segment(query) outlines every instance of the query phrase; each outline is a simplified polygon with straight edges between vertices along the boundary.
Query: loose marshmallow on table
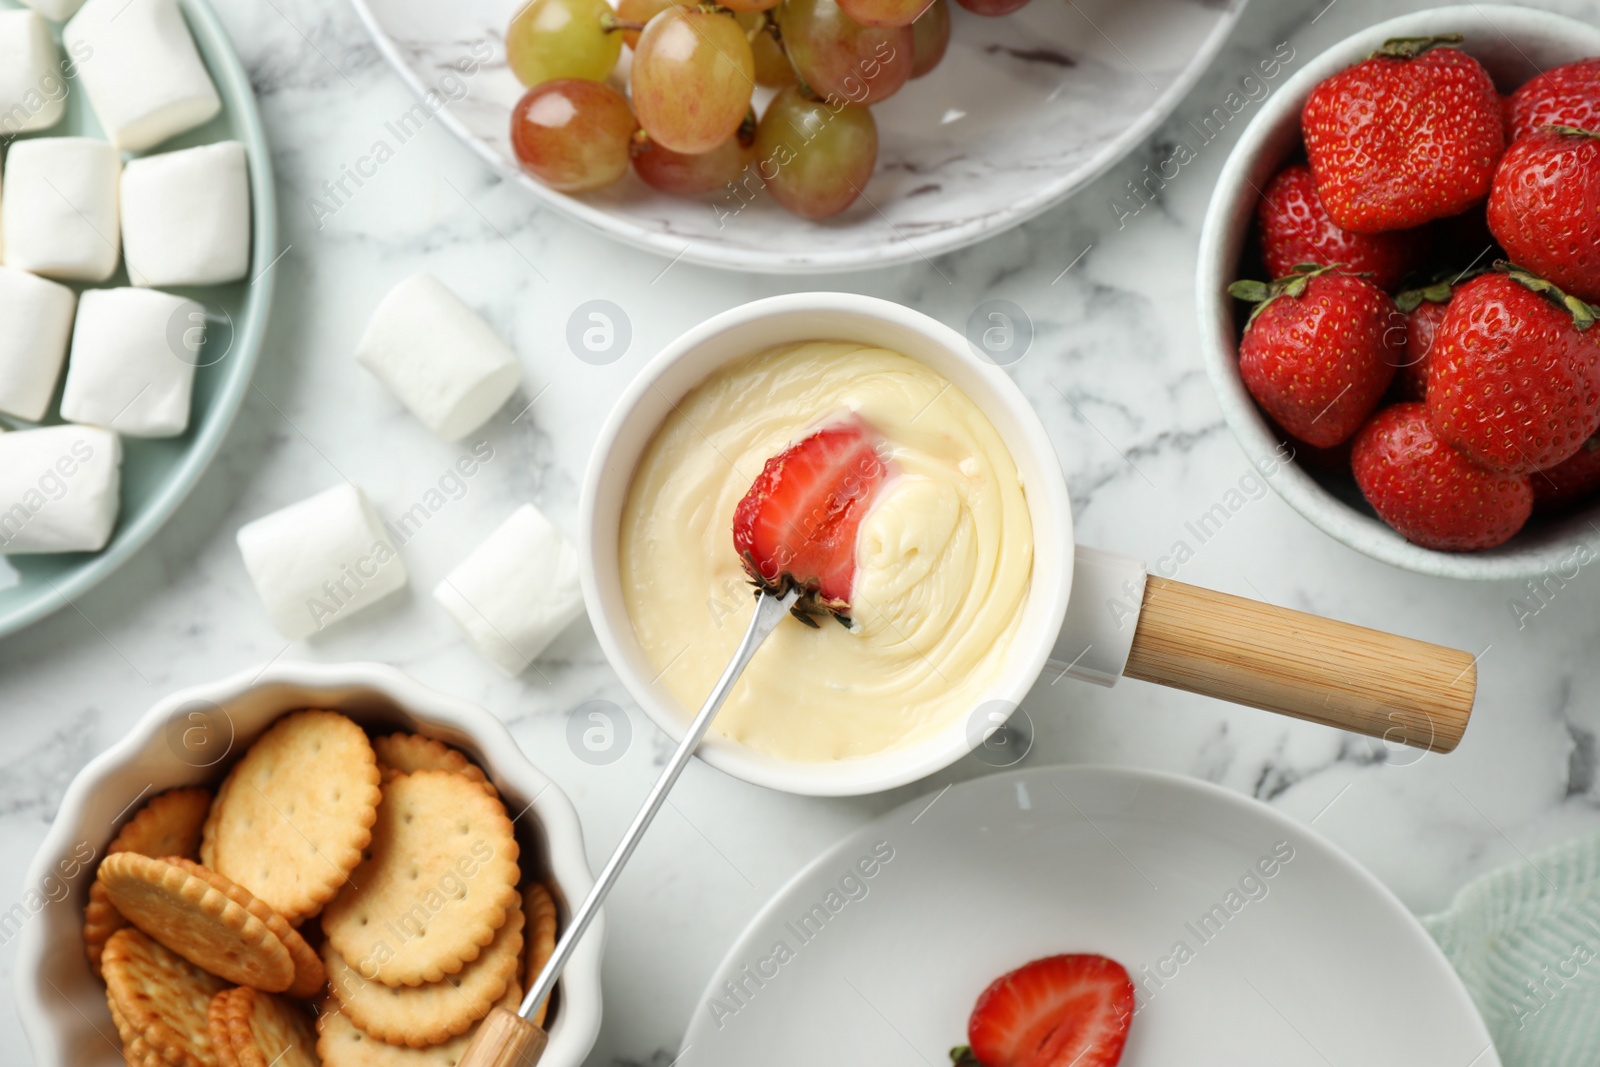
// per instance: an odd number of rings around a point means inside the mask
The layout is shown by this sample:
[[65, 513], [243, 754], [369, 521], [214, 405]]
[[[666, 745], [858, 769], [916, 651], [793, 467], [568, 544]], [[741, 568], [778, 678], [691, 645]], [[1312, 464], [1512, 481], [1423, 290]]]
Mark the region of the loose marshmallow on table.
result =
[[47, 412], [66, 354], [73, 323], [76, 295], [67, 287], [14, 268], [0, 266], [0, 412], [31, 421], [39, 421]]
[[407, 585], [405, 567], [375, 512], [358, 488], [348, 482], [245, 525], [236, 536], [249, 575], [273, 625], [290, 640], [302, 639], [332, 623], [367, 607]]
[[434, 589], [434, 597], [467, 633], [477, 650], [508, 675], [517, 676], [569, 625], [584, 613], [577, 551], [532, 504], [518, 509]]
[[121, 160], [116, 148], [104, 141], [80, 137], [46, 137], [15, 141], [7, 152], [0, 215], [5, 265], [63, 279], [104, 282], [115, 270], [119, 259], [120, 233], [118, 207]]
[[120, 201], [123, 249], [130, 281], [137, 286], [208, 285], [241, 280], [248, 270], [251, 235], [249, 184], [244, 146], [236, 141], [228, 141], [132, 160], [123, 167]]
[[375, 311], [357, 349], [356, 360], [380, 379], [429, 429], [446, 442], [455, 441], [481, 427], [513, 395], [522, 375], [514, 353], [475, 312], [432, 275], [421, 273], [400, 282], [386, 296]]
[[183, 347], [193, 323], [204, 321], [204, 309], [194, 301], [147, 288], [87, 289], [79, 300], [61, 409], [62, 418], [74, 422], [106, 426], [131, 437], [154, 438], [184, 434], [189, 422], [193, 381], [200, 353]]
[[0, 554], [29, 554], [101, 550], [108, 543], [117, 519], [120, 503], [121, 442], [116, 433], [93, 427], [66, 425], [0, 434]]
[[204, 123], [220, 112], [222, 104], [175, 0], [88, 0], [63, 29], [63, 42], [71, 56], [85, 56], [78, 64], [78, 78], [108, 139], [120, 149], [140, 152]]
[[49, 26], [41, 16], [33, 11], [0, 10], [0, 135], [13, 136], [19, 133], [46, 129], [60, 120], [64, 114], [67, 86], [62, 74], [58, 50]]

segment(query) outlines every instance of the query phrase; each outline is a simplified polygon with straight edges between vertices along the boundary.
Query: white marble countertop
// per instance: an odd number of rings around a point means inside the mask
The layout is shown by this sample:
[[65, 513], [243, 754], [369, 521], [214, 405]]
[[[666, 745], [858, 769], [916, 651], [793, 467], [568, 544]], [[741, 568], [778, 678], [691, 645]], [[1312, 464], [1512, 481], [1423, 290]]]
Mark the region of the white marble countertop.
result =
[[[426, 591], [519, 502], [531, 501], [575, 531], [578, 480], [602, 416], [635, 369], [664, 343], [711, 314], [755, 297], [804, 288], [849, 288], [901, 301], [960, 327], [977, 303], [999, 296], [1025, 308], [1038, 328], [1032, 352], [1011, 370], [1039, 405], [1069, 475], [1080, 541], [1160, 560], [1182, 538], [1196, 550], [1181, 579], [1480, 652], [1481, 698], [1466, 742], [1450, 757], [1385, 756], [1382, 745], [1133, 681], [1107, 691], [1067, 681], [1038, 687], [1026, 707], [1039, 733], [1029, 763], [1121, 763], [1197, 776], [1262, 799], [1330, 836], [1420, 913], [1441, 908], [1470, 876], [1599, 826], [1600, 590], [1582, 576], [1519, 626], [1515, 585], [1453, 583], [1405, 574], [1331, 542], [1271, 494], [1252, 500], [1202, 544], [1184, 528], [1250, 471], [1212, 399], [1195, 342], [1192, 281], [1199, 226], [1217, 171], [1242, 122], [1206, 147], [1150, 208], [1117, 223], [1124, 185], [1191, 120], [1219, 103], [1251, 63], [1285, 40], [1303, 57], [1388, 14], [1428, 6], [1418, 0], [1258, 0], [1221, 56], [1171, 120], [1124, 163], [1042, 218], [935, 264], [799, 281], [717, 273], [636, 253], [535, 207], [436, 126], [425, 129], [320, 230], [307, 202], [412, 101], [344, 4], [327, 0], [224, 0], [218, 8], [255, 82], [274, 155], [286, 253], [278, 264], [278, 300], [256, 385], [218, 461], [173, 521], [138, 557], [92, 595], [0, 647], [0, 910], [23, 895], [22, 876], [72, 776], [164, 693], [274, 658], [389, 661], [428, 684], [490, 707], [578, 806], [597, 868], [643, 797], [667, 751], [666, 739], [632, 708], [633, 746], [620, 761], [599, 768], [576, 759], [565, 741], [565, 713], [591, 697], [629, 704], [586, 624], [578, 623], [522, 678], [507, 682], [473, 652]], [[439, 274], [513, 340], [527, 371], [526, 391], [485, 429], [496, 456], [404, 546], [412, 589], [311, 641], [285, 648], [254, 598], [233, 540], [240, 524], [349, 477], [393, 517], [436, 488], [460, 449], [435, 443], [350, 357], [367, 315], [389, 285], [420, 268]], [[668, 1065], [711, 968], [756, 909], [818, 851], [878, 812], [988, 768], [971, 758], [934, 778], [883, 796], [823, 801], [773, 794], [694, 764], [609, 904], [605, 1027], [590, 1063]], [[583, 363], [566, 348], [566, 322], [574, 307], [597, 298], [622, 306], [634, 328], [630, 351], [607, 367]], [[15, 940], [0, 946], [0, 1048], [24, 1047], [10, 997]], [[1594, 21], [1600, 0], [1545, 4]]]

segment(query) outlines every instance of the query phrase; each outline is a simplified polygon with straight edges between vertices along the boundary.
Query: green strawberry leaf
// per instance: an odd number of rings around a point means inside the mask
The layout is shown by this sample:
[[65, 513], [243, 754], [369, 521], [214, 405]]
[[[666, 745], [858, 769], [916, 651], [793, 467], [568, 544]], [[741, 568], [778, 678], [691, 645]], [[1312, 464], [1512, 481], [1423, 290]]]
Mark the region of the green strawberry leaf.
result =
[[1267, 300], [1271, 295], [1271, 288], [1268, 283], [1254, 280], [1238, 280], [1229, 285], [1227, 290], [1230, 295], [1238, 299], [1253, 303], [1260, 303]]
[[1585, 331], [1594, 325], [1600, 311], [1578, 298], [1567, 293], [1547, 280], [1505, 260], [1495, 262], [1494, 268], [1531, 291], [1544, 296], [1572, 316], [1574, 327], [1580, 331]]
[[1385, 41], [1382, 47], [1372, 53], [1368, 58], [1414, 59], [1436, 47], [1452, 47], [1464, 43], [1464, 37], [1460, 32], [1429, 36], [1391, 38]]
[[1395, 304], [1400, 311], [1409, 313], [1425, 302], [1436, 303], [1447, 303], [1451, 297], [1452, 285], [1446, 280], [1426, 286], [1403, 291], [1395, 297]]

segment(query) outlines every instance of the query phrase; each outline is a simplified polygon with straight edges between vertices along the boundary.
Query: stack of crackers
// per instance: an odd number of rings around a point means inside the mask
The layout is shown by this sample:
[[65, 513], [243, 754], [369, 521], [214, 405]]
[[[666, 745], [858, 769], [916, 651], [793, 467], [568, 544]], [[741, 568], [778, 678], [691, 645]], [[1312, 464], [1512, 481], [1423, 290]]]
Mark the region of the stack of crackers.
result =
[[491, 1007], [517, 1009], [523, 990], [553, 952], [557, 925], [556, 905], [546, 885], [522, 881], [513, 823], [492, 783], [461, 752], [419, 735], [399, 733], [373, 738], [341, 713], [308, 709], [281, 717], [248, 749], [217, 788], [184, 787], [156, 795], [133, 816], [110, 845], [91, 888], [83, 932], [90, 964], [101, 977], [129, 1067], [454, 1067]]

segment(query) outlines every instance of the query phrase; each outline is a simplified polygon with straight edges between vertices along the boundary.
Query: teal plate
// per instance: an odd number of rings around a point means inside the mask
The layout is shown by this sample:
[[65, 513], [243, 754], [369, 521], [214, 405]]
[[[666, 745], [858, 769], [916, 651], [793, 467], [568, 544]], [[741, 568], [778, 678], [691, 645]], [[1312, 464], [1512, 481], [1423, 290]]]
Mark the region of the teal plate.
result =
[[[278, 256], [276, 207], [269, 151], [249, 79], [214, 12], [201, 0], [182, 0], [181, 5], [224, 105], [221, 113], [207, 124], [161, 144], [146, 155], [230, 139], [246, 146], [252, 190], [253, 242], [249, 280], [228, 285], [169, 289], [204, 304], [208, 313], [207, 341], [196, 377], [190, 428], [182, 437], [157, 440], [124, 439], [121, 516], [111, 543], [98, 553], [9, 556], [0, 563], [0, 638], [15, 632], [76, 601], [134, 555], [172, 515], [213, 460], [245, 397], [258, 359], [273, 294], [273, 266]], [[104, 136], [77, 83], [68, 79], [67, 115], [55, 127], [26, 136]], [[74, 288], [127, 286], [125, 269], [121, 267], [108, 282]], [[31, 425], [1, 418], [0, 423], [14, 429]], [[61, 421], [54, 405], [46, 423]]]

